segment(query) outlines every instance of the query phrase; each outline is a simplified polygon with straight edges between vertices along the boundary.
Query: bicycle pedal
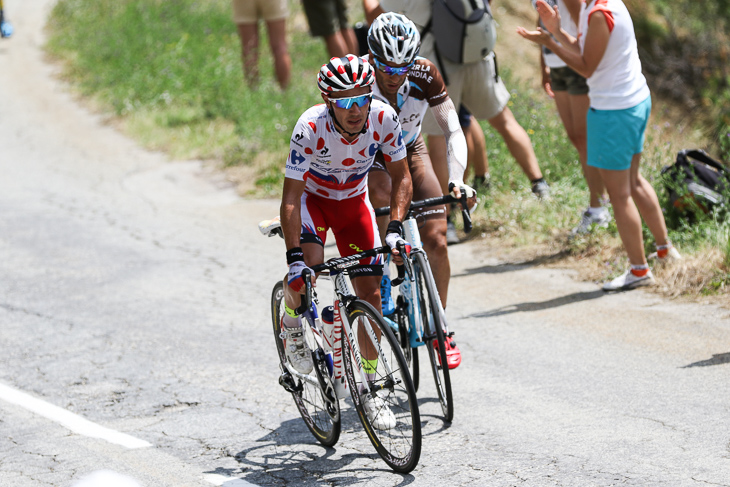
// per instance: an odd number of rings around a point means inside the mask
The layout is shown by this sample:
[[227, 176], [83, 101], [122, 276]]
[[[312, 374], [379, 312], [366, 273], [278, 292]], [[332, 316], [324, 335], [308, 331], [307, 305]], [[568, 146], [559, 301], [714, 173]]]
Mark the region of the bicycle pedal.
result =
[[296, 385], [292, 376], [288, 371], [281, 373], [279, 379], [279, 383], [287, 392], [294, 393], [301, 391]]

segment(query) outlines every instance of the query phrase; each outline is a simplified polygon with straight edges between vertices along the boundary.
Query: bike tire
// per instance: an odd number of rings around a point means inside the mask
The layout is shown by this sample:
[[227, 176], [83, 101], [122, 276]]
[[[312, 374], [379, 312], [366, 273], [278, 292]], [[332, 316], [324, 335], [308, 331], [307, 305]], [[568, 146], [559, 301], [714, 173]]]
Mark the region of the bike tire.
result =
[[[399, 344], [390, 328], [383, 320], [380, 314], [368, 303], [358, 299], [348, 305], [347, 312], [352, 334], [348, 338], [343, 326], [342, 338], [344, 366], [352, 398], [360, 420], [371, 442], [382, 459], [396, 472], [407, 473], [415, 469], [420, 457], [422, 439], [420, 417], [416, 395], [407, 365]], [[376, 366], [375, 377], [370, 386], [375, 389], [377, 396], [385, 402], [395, 417], [396, 422], [395, 427], [384, 430], [377, 430], [371, 423], [366, 412], [361, 395], [362, 378], [353, 363], [356, 358], [354, 346], [360, 351], [358, 331], [365, 326], [363, 320], [369, 320], [374, 331], [379, 327], [381, 334], [379, 344], [381, 353]], [[388, 374], [385, 363], [390, 366], [392, 374]]]
[[[311, 433], [322, 445], [330, 447], [336, 444], [339, 438], [341, 430], [341, 421], [339, 405], [336, 395], [328, 401], [325, 396], [326, 392], [323, 386], [329, 380], [330, 385], [329, 373], [322, 354], [314, 350], [313, 355], [314, 369], [307, 375], [310, 380], [303, 380], [290, 374], [286, 366], [287, 362], [280, 326], [281, 318], [284, 312], [284, 295], [283, 284], [281, 280], [273, 287], [271, 304], [274, 335], [282, 372], [279, 380], [281, 385], [291, 393], [296, 406], [301, 416]], [[311, 334], [312, 330], [305, 324], [305, 334]], [[329, 394], [334, 394], [334, 387], [327, 387]], [[311, 347], [315, 340], [307, 340]]]
[[[447, 362], [444, 331], [445, 325], [442, 320], [442, 316], [440, 312], [440, 303], [431, 269], [426, 258], [423, 254], [414, 254], [414, 270], [416, 277], [417, 293], [424, 321], [424, 338], [439, 400], [445, 420], [450, 423], [453, 419], [454, 410], [452, 390], [449, 370]], [[437, 347], [433, 347], [436, 342]]]

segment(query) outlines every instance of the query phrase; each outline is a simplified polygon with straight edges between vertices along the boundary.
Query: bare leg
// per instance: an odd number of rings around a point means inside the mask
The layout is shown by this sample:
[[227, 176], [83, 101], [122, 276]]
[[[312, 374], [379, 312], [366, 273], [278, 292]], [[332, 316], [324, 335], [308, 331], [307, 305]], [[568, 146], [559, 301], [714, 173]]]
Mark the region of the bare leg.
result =
[[423, 243], [424, 248], [428, 256], [430, 266], [432, 270], [437, 289], [439, 293], [442, 306], [446, 308], [448, 289], [450, 278], [450, 265], [447, 248], [446, 236], [447, 224], [446, 220], [428, 220], [423, 227], [419, 229]]
[[483, 177], [489, 172], [489, 168], [486, 150], [486, 142], [484, 133], [476, 118], [472, 115], [470, 124], [466, 131], [467, 138], [467, 142], [471, 139], [472, 148], [468, 146], [468, 159], [471, 163], [473, 167], [475, 177]]
[[331, 35], [325, 37], [325, 43], [330, 57], [342, 57], [348, 54], [348, 47], [344, 37], [340, 31], [338, 31]]
[[352, 28], [345, 28], [340, 31], [342, 36], [345, 41], [347, 48], [347, 52], [353, 54], [357, 55], [359, 52], [359, 46], [355, 32]]
[[597, 208], [601, 206], [600, 198], [604, 196], [605, 188], [597, 168], [587, 165], [586, 122], [586, 117], [590, 104], [589, 95], [570, 95], [565, 91], [556, 91], [555, 100], [558, 111], [569, 139], [578, 152], [582, 168], [589, 190], [589, 207]]
[[[378, 313], [381, 313], [380, 278], [377, 276], [360, 276], [362, 277], [353, 278], [351, 282], [357, 296], [371, 304], [375, 308]], [[358, 341], [360, 345], [363, 358], [367, 360], [373, 360], [378, 358], [375, 348], [370, 339], [363, 326], [358, 329]], [[380, 340], [380, 333], [379, 328], [372, 326], [377, 336]]]
[[280, 18], [280, 20], [268, 21], [267, 26], [269, 41], [273, 58], [275, 71], [278, 83], [282, 90], [286, 89], [290, 80], [291, 64], [291, 59], [289, 53], [286, 39], [285, 20]]
[[641, 217], [632, 197], [630, 170], [613, 170], [599, 169], [600, 173], [608, 191], [612, 203], [616, 223], [620, 236], [628, 255], [629, 260], [632, 265], [646, 265], [646, 259], [644, 253]]
[[635, 154], [632, 160], [632, 164], [630, 170], [631, 194], [638, 208], [641, 215], [646, 223], [658, 246], [665, 245], [668, 243], [668, 235], [665, 220], [655, 191], [651, 184], [646, 181], [641, 175], [639, 170], [641, 154]]
[[532, 181], [542, 177], [535, 153], [528, 135], [524, 129], [517, 122], [509, 108], [505, 108], [504, 110], [494, 117], [488, 120], [490, 124], [503, 138], [510, 152], [522, 169], [528, 178]]
[[242, 47], [242, 59], [245, 78], [250, 87], [255, 87], [258, 83], [259, 78], [258, 63], [259, 33], [257, 22], [250, 24], [239, 24], [237, 25]]

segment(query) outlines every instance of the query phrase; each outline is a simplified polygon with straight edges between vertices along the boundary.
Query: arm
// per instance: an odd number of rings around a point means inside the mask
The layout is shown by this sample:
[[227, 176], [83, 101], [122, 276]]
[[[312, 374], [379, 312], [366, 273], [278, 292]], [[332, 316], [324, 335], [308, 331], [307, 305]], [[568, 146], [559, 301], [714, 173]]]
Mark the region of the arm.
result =
[[305, 186], [305, 181], [302, 181], [289, 178], [285, 178], [284, 182], [282, 202], [280, 208], [280, 217], [285, 243], [287, 250], [300, 246], [301, 228], [301, 199]]
[[378, 0], [363, 0], [363, 7], [368, 24], [372, 24], [375, 19], [381, 14], [385, 12], [383, 8], [380, 5]]
[[599, 11], [591, 16], [588, 29], [583, 53], [574, 50], [569, 46], [559, 44], [546, 32], [541, 29], [531, 32], [521, 27], [517, 27], [517, 32], [523, 37], [533, 42], [544, 45], [556, 54], [574, 70], [588, 79], [596, 70], [605, 52], [609, 40], [610, 32], [606, 19], [603, 13]]
[[[550, 75], [550, 69], [546, 66], [542, 48], [540, 48], [539, 51], [540, 67], [542, 78], [542, 86], [546, 93], [552, 98], [554, 98], [554, 93], [551, 88]], [[540, 25], [540, 21], [538, 17], [537, 26], [538, 28]]]
[[459, 118], [452, 100], [447, 96], [443, 102], [437, 105], [432, 107], [432, 111], [439, 126], [444, 134], [447, 146], [447, 160], [449, 177], [449, 181], [457, 181], [463, 185], [463, 176], [466, 169], [468, 152], [465, 136], [459, 122]]
[[401, 222], [405, 217], [412, 198], [412, 183], [406, 157], [402, 159], [388, 163], [388, 171], [392, 180], [392, 186], [390, 206], [390, 221], [396, 220]]

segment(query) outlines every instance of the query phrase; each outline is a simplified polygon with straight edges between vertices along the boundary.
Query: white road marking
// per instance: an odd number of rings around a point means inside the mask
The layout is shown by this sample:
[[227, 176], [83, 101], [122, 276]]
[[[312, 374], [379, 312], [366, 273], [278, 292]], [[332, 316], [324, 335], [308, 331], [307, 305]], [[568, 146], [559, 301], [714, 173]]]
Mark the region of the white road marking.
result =
[[242, 479], [228, 477], [223, 475], [215, 474], [208, 474], [203, 478], [208, 482], [216, 486], [225, 487], [256, 487], [256, 485], [248, 482]]
[[58, 423], [74, 432], [88, 437], [97, 438], [132, 449], [148, 447], [153, 446], [149, 443], [120, 432], [98, 425], [64, 409], [36, 398], [21, 391], [0, 383], [0, 399], [16, 405]]

